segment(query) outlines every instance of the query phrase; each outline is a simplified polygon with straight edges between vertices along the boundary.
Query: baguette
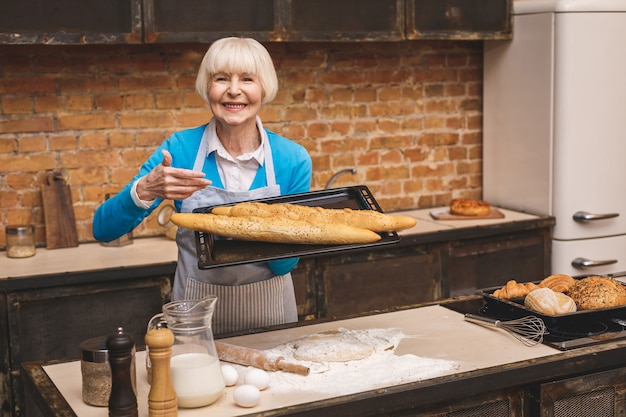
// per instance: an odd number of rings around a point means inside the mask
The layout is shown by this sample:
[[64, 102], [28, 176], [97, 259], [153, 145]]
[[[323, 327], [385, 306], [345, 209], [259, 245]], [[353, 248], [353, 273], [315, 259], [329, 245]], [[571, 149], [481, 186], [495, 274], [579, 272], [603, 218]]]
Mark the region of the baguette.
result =
[[241, 216], [255, 216], [267, 218], [280, 216], [287, 219], [308, 221], [313, 222], [341, 224], [369, 230], [376, 232], [389, 232], [407, 229], [415, 226], [416, 222], [414, 218], [407, 216], [385, 214], [373, 210], [333, 209], [285, 203], [279, 203], [271, 204], [255, 202], [244, 202], [229, 206], [215, 207], [211, 213], [236, 217]]
[[236, 217], [213, 214], [185, 213], [176, 213], [171, 216], [171, 221], [178, 226], [192, 230], [212, 233], [216, 235], [243, 240], [262, 241], [277, 243], [316, 244], [343, 244], [372, 243], [380, 240], [381, 236], [373, 231], [340, 224], [322, 223], [315, 223], [299, 220], [294, 220], [275, 217], [271, 218], [265, 218], [253, 216], [241, 217]]

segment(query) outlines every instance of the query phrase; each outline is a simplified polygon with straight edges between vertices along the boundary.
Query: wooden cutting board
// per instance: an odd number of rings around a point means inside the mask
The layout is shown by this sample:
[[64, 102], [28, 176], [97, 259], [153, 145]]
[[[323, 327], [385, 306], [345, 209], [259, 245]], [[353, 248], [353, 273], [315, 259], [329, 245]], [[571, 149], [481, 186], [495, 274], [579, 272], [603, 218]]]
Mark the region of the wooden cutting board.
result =
[[70, 187], [66, 183], [65, 179], [59, 171], [54, 171], [47, 174], [47, 183], [42, 186], [42, 199], [43, 203], [46, 237], [46, 248], [51, 249], [73, 247], [78, 246], [78, 239]]
[[430, 211], [430, 215], [436, 220], [471, 220], [494, 219], [498, 219], [506, 217], [501, 211], [494, 207], [492, 207], [490, 213], [486, 215], [480, 216], [467, 216], [452, 214], [448, 207], [441, 207]]

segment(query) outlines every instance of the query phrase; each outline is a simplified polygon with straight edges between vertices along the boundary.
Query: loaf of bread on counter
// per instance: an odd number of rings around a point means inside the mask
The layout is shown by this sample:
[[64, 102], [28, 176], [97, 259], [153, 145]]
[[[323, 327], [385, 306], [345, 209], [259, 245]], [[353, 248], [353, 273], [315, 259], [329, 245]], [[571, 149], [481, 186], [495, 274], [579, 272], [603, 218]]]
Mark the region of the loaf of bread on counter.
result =
[[449, 205], [449, 209], [451, 214], [466, 216], [485, 216], [490, 214], [491, 210], [491, 205], [484, 201], [472, 199], [462, 198], [452, 199]]
[[409, 216], [384, 214], [373, 210], [355, 210], [347, 208], [335, 209], [316, 207], [285, 203], [276, 203], [272, 204], [256, 202], [244, 202], [229, 206], [224, 206], [213, 208], [211, 213], [236, 217], [243, 216], [256, 216], [265, 218], [278, 217], [295, 220], [302, 220], [316, 223], [330, 223], [346, 225], [378, 232], [389, 232], [407, 229], [416, 225], [416, 219]]
[[206, 232], [221, 236], [243, 240], [260, 241], [279, 243], [312, 244], [346, 244], [373, 243], [381, 239], [380, 235], [370, 230], [341, 224], [325, 223], [320, 222], [316, 223], [279, 217], [266, 218], [255, 216], [236, 217], [212, 214], [190, 213], [173, 213], [170, 219], [177, 226], [196, 231]]
[[626, 288], [621, 282], [609, 277], [592, 276], [578, 280], [566, 293], [570, 297], [573, 299], [577, 306], [578, 310], [588, 310], [612, 307], [626, 305]]

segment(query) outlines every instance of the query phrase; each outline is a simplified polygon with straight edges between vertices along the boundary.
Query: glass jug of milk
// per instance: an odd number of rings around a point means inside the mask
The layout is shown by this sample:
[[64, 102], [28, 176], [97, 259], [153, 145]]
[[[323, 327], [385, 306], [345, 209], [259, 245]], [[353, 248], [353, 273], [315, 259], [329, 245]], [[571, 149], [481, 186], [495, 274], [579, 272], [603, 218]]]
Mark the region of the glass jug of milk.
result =
[[163, 306], [163, 312], [153, 316], [148, 325], [148, 330], [161, 326], [170, 329], [175, 336], [170, 364], [172, 382], [177, 395], [178, 407], [193, 408], [206, 406], [216, 401], [222, 394], [225, 387], [211, 327], [212, 316], [217, 299], [215, 295], [199, 300], [183, 300], [170, 302]]

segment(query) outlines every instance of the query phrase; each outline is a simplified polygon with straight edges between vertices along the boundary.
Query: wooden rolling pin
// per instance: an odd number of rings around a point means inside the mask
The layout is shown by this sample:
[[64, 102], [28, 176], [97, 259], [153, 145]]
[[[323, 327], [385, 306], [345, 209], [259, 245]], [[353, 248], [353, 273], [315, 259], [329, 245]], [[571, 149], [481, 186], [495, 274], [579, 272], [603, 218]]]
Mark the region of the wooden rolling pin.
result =
[[224, 361], [258, 368], [270, 371], [282, 371], [294, 373], [302, 375], [308, 375], [311, 370], [303, 365], [287, 362], [283, 356], [278, 355], [265, 352], [251, 348], [237, 346], [215, 340], [215, 344], [219, 359]]

